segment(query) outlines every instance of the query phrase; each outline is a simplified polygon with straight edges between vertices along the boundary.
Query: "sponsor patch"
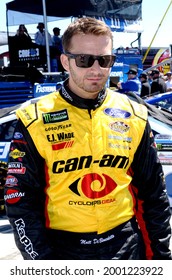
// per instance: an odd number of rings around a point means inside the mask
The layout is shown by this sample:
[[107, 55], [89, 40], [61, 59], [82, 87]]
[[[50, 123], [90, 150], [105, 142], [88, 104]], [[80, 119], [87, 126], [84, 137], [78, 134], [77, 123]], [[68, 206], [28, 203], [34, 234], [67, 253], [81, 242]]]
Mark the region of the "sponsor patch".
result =
[[129, 131], [130, 127], [126, 124], [124, 122], [116, 121], [118, 122], [113, 122], [109, 124], [110, 129], [117, 132], [124, 133], [128, 131]]
[[108, 139], [117, 140], [125, 142], [131, 143], [132, 139], [131, 137], [125, 137], [117, 135], [110, 135], [109, 134]]
[[46, 127], [45, 130], [47, 132], [52, 131], [56, 131], [64, 129], [69, 128], [73, 125], [69, 124], [65, 124], [67, 125], [61, 124], [59, 125], [50, 127]]
[[22, 133], [18, 132], [15, 132], [14, 135], [14, 139], [22, 139], [23, 137]]
[[21, 218], [19, 218], [19, 219], [15, 221], [16, 229], [19, 237], [20, 243], [24, 245], [26, 253], [33, 259], [35, 259], [38, 255], [38, 253], [37, 252], [33, 250], [33, 245], [31, 241], [26, 234], [25, 229], [25, 223], [23, 219]]
[[22, 163], [16, 162], [10, 162], [8, 165], [8, 173], [15, 174], [25, 174], [26, 168], [27, 167], [24, 167]]
[[[109, 194], [117, 187], [117, 183], [109, 176], [105, 174], [101, 174], [101, 175], [97, 173], [88, 173], [90, 174], [85, 174], [84, 177], [79, 178], [74, 181], [69, 187], [70, 190], [78, 196], [80, 197], [81, 196], [79, 188], [79, 184], [81, 187], [82, 192], [84, 196], [84, 197], [96, 200], [97, 199], [103, 198], [103, 200], [105, 196]], [[92, 189], [92, 184], [96, 181], [97, 183], [98, 181], [100, 186], [99, 188], [100, 190], [99, 191], [95, 190]]]
[[15, 149], [9, 153], [9, 156], [15, 159], [22, 157], [26, 156], [25, 155], [25, 152], [23, 152], [17, 149]]
[[21, 110], [25, 117], [28, 121], [31, 120], [32, 120], [32, 116], [28, 113], [26, 109], [21, 109]]
[[18, 182], [17, 178], [11, 175], [8, 175], [6, 179], [6, 186], [15, 186], [19, 183]]
[[59, 150], [72, 147], [72, 146], [74, 142], [75, 141], [65, 141], [67, 142], [63, 142], [55, 144], [52, 145], [52, 150]]
[[42, 115], [43, 119], [43, 123], [46, 124], [54, 123], [59, 122], [65, 121], [69, 119], [68, 116], [67, 111], [65, 108], [64, 110], [56, 111], [57, 112], [43, 113]]
[[109, 147], [111, 148], [118, 149], [131, 150], [131, 147], [123, 145], [116, 144], [112, 143], [109, 143]]
[[16, 189], [11, 189], [7, 190], [5, 195], [4, 196], [4, 200], [10, 204], [14, 204], [18, 202], [25, 194], [24, 192], [21, 192]]
[[10, 147], [11, 142], [0, 142], [0, 159], [1, 161], [6, 160], [7, 160]]
[[131, 113], [124, 110], [119, 109], [115, 108], [106, 108], [104, 111], [105, 114], [111, 116], [109, 117], [118, 118], [122, 118], [127, 119], [125, 118], [130, 118], [131, 114]]
[[118, 154], [114, 156], [114, 152], [111, 156], [111, 154], [107, 154], [103, 155], [100, 159], [93, 159], [93, 157], [92, 155], [82, 156], [78, 158], [78, 157], [72, 158], [68, 158], [65, 162], [64, 158], [58, 160], [53, 163], [52, 171], [54, 174], [58, 174], [64, 172], [72, 172], [75, 170], [79, 170], [89, 168], [91, 168], [91, 165], [97, 165], [100, 167], [111, 167], [115, 168], [126, 169], [129, 163], [129, 157], [124, 156]]
[[73, 137], [74, 139], [74, 134], [73, 132], [69, 133], [65, 133], [64, 132], [57, 134], [53, 134], [47, 135], [47, 138], [48, 142], [55, 142], [53, 143], [57, 142], [56, 143], [60, 141], [65, 141], [63, 140], [70, 141]]

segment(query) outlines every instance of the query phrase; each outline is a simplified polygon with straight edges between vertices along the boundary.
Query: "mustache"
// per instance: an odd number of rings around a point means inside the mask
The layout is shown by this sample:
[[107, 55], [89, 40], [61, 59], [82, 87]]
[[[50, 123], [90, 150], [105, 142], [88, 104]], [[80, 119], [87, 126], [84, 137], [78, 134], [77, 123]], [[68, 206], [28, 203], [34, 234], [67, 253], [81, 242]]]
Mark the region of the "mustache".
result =
[[105, 77], [105, 75], [100, 73], [94, 74], [95, 73], [91, 73], [87, 75], [86, 78], [101, 78]]

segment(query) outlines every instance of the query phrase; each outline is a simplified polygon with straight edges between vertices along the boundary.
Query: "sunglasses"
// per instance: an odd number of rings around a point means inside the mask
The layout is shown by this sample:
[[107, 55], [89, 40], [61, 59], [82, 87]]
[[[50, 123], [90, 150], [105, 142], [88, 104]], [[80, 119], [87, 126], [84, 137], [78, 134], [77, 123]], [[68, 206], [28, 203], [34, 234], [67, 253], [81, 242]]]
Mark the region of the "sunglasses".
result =
[[115, 61], [116, 56], [114, 55], [106, 55], [98, 56], [86, 54], [76, 54], [68, 53], [68, 52], [64, 54], [66, 55], [70, 58], [75, 59], [76, 66], [82, 68], [88, 68], [92, 66], [96, 60], [97, 60], [100, 66], [100, 67], [104, 68], [108, 68], [112, 67]]

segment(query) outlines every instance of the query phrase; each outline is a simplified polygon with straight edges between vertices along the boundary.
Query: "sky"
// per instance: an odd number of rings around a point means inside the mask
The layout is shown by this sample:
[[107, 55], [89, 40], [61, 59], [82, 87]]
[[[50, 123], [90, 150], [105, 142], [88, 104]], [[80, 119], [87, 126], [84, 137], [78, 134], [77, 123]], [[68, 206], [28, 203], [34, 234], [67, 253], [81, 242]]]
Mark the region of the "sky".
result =
[[[167, 9], [172, 1], [172, 0], [142, 0], [142, 18], [143, 32], [141, 36], [141, 47], [147, 47], [151, 46], [154, 47], [169, 47], [170, 44], [172, 44], [172, 3], [167, 12]], [[126, 47], [130, 47], [131, 42], [133, 42], [137, 37], [137, 33], [130, 33], [114, 32], [114, 47], [119, 47], [121, 46]], [[0, 0], [0, 31], [6, 31], [6, 3], [11, 1], [9, 0]], [[48, 29], [51, 34], [53, 27], [58, 26], [61, 30], [61, 35], [62, 35], [70, 21], [63, 20], [58, 22], [48, 23]], [[37, 30], [35, 25], [27, 26], [29, 33], [35, 33]], [[10, 30], [15, 32], [17, 28], [17, 25]], [[138, 47], [137, 42], [132, 45]]]

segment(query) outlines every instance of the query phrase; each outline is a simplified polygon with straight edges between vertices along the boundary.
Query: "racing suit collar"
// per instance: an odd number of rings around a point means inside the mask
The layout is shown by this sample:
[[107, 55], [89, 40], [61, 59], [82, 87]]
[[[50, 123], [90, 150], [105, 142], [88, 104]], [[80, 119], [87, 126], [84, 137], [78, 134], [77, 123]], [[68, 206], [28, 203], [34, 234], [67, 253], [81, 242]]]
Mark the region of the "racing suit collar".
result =
[[80, 97], [71, 91], [68, 86], [68, 80], [69, 79], [65, 80], [60, 90], [59, 91], [62, 97], [69, 103], [76, 107], [84, 109], [92, 109], [94, 110], [99, 107], [103, 103], [105, 99], [107, 94], [105, 90], [105, 88], [100, 91], [96, 99], [85, 99]]

